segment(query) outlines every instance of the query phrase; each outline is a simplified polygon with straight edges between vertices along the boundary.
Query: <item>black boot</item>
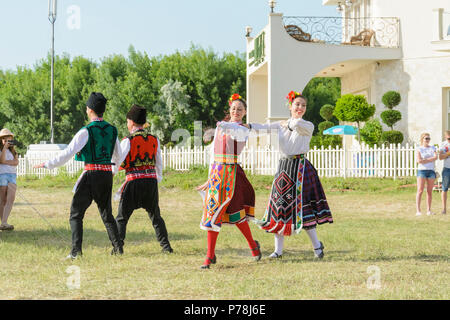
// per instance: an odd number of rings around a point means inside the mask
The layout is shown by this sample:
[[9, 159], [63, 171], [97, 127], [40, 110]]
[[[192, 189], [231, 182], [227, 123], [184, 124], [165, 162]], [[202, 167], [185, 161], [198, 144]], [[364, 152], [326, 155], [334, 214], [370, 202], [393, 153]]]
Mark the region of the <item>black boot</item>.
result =
[[118, 246], [120, 247], [114, 247], [111, 252], [111, 255], [123, 255], [124, 251], [123, 250], [123, 246]]

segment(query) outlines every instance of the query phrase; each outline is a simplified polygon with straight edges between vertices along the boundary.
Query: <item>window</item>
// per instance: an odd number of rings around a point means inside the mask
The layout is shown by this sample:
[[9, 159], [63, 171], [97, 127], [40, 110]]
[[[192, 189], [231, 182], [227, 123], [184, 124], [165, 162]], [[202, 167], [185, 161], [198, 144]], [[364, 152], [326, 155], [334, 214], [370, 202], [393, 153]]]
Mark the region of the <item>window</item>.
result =
[[449, 89], [448, 87], [446, 97], [444, 94], [444, 98], [446, 98], [447, 110], [447, 130], [450, 130], [450, 87]]

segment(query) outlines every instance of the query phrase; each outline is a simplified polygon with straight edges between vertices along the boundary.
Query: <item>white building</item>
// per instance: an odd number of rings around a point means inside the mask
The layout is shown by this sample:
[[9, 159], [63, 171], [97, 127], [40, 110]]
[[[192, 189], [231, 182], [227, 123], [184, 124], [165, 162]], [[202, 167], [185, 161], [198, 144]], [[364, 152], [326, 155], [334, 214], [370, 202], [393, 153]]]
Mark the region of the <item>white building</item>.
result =
[[[444, 130], [450, 129], [450, 0], [355, 0], [351, 1], [323, 0], [323, 5], [342, 6], [342, 17], [292, 17], [277, 13], [270, 13], [268, 25], [254, 36], [247, 35], [247, 93], [249, 122], [263, 122], [284, 119], [289, 116], [285, 97], [290, 90], [302, 91], [313, 77], [339, 77], [341, 81], [341, 93], [364, 94], [369, 102], [377, 107], [376, 118], [385, 108], [381, 101], [382, 94], [393, 89], [401, 94], [402, 100], [396, 109], [402, 113], [402, 120], [395, 125], [394, 129], [402, 131], [406, 142], [418, 142], [421, 132], [430, 132], [433, 144], [442, 141]], [[359, 41], [354, 37], [364, 30], [370, 31]]]

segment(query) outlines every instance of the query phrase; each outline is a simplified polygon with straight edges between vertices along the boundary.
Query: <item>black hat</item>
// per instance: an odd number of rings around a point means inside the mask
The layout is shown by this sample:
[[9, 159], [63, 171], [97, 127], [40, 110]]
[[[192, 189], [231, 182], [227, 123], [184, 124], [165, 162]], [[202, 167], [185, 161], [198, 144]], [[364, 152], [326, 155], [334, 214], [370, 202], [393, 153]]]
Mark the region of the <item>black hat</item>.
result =
[[96, 114], [102, 114], [105, 112], [107, 99], [104, 97], [102, 93], [96, 92], [92, 92], [87, 102], [87, 107], [88, 107], [93, 110]]
[[147, 111], [144, 107], [134, 104], [128, 112], [126, 117], [131, 120], [137, 124], [142, 125], [146, 123], [146, 115]]

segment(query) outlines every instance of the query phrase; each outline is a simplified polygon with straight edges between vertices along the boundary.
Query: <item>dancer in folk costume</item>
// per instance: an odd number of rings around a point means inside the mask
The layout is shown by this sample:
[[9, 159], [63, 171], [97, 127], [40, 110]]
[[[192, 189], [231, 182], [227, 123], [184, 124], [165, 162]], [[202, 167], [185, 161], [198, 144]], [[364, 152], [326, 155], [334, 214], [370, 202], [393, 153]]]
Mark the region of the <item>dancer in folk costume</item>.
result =
[[319, 224], [334, 222], [320, 181], [316, 170], [306, 158], [314, 128], [312, 123], [303, 119], [307, 104], [307, 99], [298, 92], [291, 91], [287, 97], [291, 116], [287, 121], [276, 122], [268, 124], [257, 124], [253, 123], [249, 126], [255, 130], [278, 130], [279, 140], [279, 145], [282, 156], [279, 162], [278, 169], [275, 175], [268, 205], [263, 220], [258, 222], [263, 230], [275, 234], [275, 250], [269, 258], [282, 258], [284, 236], [289, 236], [298, 233], [304, 228], [311, 240], [316, 258], [324, 258], [324, 246], [318, 239], [315, 227]]
[[113, 179], [112, 166], [121, 154], [120, 144], [117, 138], [117, 129], [102, 118], [106, 108], [107, 99], [100, 93], [92, 92], [88, 100], [86, 110], [90, 123], [78, 131], [72, 140], [60, 155], [34, 167], [52, 169], [63, 165], [75, 155], [75, 160], [85, 162], [85, 167], [74, 188], [74, 194], [70, 211], [70, 224], [72, 232], [72, 249], [67, 258], [74, 259], [82, 255], [83, 220], [85, 212], [94, 200], [97, 204], [102, 219], [113, 247], [111, 254], [123, 254], [123, 242], [120, 240], [116, 223], [112, 214], [111, 198], [112, 194]]
[[218, 122], [214, 137], [212, 154], [214, 158], [210, 167], [208, 181], [196, 189], [200, 191], [206, 191], [203, 208], [203, 213], [200, 228], [208, 232], [207, 237], [208, 250], [206, 259], [201, 267], [203, 269], [210, 268], [210, 264], [216, 263], [215, 248], [217, 238], [223, 224], [235, 224], [245, 237], [251, 250], [253, 256], [257, 262], [261, 257], [260, 245], [253, 237], [248, 223], [248, 219], [254, 219], [254, 213], [255, 193], [243, 170], [236, 160], [244, 147], [250, 131], [241, 122], [246, 113], [246, 103], [239, 94], [233, 94], [229, 100], [230, 110], [230, 122]]
[[162, 181], [162, 159], [159, 139], [144, 130], [144, 126], [146, 122], [146, 108], [137, 105], [133, 105], [127, 114], [127, 125], [130, 135], [124, 138], [121, 143], [122, 155], [119, 160], [120, 168], [126, 172], [126, 180], [120, 190], [120, 200], [118, 214], [116, 218], [120, 239], [124, 241], [126, 234], [126, 227], [129, 219], [135, 209], [144, 208], [147, 212], [150, 219], [155, 230], [156, 236], [162, 248], [162, 252], [173, 253], [168, 237], [168, 233], [163, 219], [160, 214], [158, 188], [158, 183]]

